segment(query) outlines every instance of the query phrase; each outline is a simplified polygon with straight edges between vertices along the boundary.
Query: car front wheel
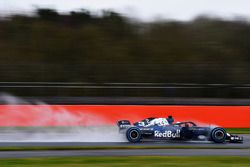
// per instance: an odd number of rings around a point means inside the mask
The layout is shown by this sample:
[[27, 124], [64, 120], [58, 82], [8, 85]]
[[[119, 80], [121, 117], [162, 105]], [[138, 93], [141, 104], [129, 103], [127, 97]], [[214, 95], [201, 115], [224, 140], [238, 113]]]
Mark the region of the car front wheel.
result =
[[128, 141], [133, 142], [133, 143], [140, 142], [141, 138], [141, 133], [140, 129], [139, 129], [135, 127], [132, 127], [128, 129], [126, 133], [126, 138], [127, 136]]
[[221, 143], [225, 142], [227, 136], [226, 131], [222, 128], [216, 127], [218, 128], [214, 128], [211, 133], [211, 140], [215, 142], [216, 143]]

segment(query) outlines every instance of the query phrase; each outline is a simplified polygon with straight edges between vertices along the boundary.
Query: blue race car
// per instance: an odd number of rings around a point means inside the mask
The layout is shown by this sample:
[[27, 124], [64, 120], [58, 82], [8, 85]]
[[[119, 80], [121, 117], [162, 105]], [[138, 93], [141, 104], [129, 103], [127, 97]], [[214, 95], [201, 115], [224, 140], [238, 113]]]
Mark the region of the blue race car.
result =
[[220, 127], [213, 127], [209, 126], [205, 127], [198, 126], [193, 122], [190, 121], [186, 122], [180, 122], [174, 123], [174, 120], [172, 116], [168, 116], [168, 118], [148, 118], [134, 123], [132, 126], [129, 120], [121, 120], [117, 122], [119, 128], [119, 132], [125, 134], [128, 141], [134, 143], [140, 142], [145, 139], [158, 140], [184, 140], [182, 141], [191, 140], [205, 140], [212, 141], [216, 143], [222, 143], [226, 142], [237, 143], [243, 143], [243, 137], [238, 136], [227, 133], [225, 129]]

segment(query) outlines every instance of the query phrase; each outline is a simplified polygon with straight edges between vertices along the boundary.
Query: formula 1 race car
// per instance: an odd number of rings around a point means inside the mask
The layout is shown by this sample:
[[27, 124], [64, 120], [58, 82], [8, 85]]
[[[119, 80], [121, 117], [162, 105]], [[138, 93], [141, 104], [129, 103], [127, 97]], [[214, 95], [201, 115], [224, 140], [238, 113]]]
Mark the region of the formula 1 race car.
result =
[[191, 140], [205, 140], [212, 141], [216, 143], [222, 143], [226, 142], [235, 143], [243, 143], [243, 137], [238, 136], [227, 133], [225, 129], [220, 127], [216, 127], [208, 126], [204, 127], [198, 126], [193, 122], [190, 121], [186, 122], [180, 122], [174, 123], [172, 116], [168, 116], [168, 118], [148, 118], [134, 123], [132, 126], [129, 120], [121, 120], [117, 122], [119, 128], [119, 132], [125, 134], [128, 141], [134, 143], [142, 141], [143, 139], [164, 140], [184, 140], [182, 141]]

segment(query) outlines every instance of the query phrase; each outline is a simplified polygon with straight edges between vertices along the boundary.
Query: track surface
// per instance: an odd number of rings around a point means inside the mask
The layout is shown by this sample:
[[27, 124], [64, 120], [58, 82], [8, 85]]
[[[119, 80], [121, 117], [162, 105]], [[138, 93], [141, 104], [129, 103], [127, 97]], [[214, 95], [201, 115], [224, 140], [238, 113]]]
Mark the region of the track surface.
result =
[[220, 148], [242, 148], [246, 149], [246, 148], [250, 149], [250, 135], [241, 135], [244, 136], [244, 142], [242, 143], [233, 143], [217, 144], [212, 142], [204, 141], [197, 141], [199, 142], [193, 141], [184, 142], [182, 141], [177, 141], [159, 142], [155, 142], [147, 141], [140, 143], [117, 142], [0, 142], [0, 147], [9, 147], [14, 146], [12, 147], [33, 146], [54, 146], [58, 147], [63, 146], [81, 146], [98, 147], [107, 146], [114, 147], [125, 146], [123, 147], [130, 146], [134, 146], [143, 147], [145, 146], [150, 147], [154, 147], [154, 146], [158, 147], [162, 146], [163, 147], [191, 147], [208, 147], [215, 148], [213, 147]]
[[[81, 128], [77, 127], [73, 128], [66, 127], [58, 128], [6, 128], [2, 127], [0, 130], [0, 148], [9, 147], [42, 146], [54, 146], [58, 147], [63, 146], [74, 146], [76, 147], [81, 146], [88, 147], [109, 146], [118, 147], [137, 146], [139, 149], [128, 149], [94, 150], [90, 150], [46, 151], [6, 151], [4, 152], [0, 151], [0, 158], [13, 158], [36, 157], [80, 156], [146, 156], [150, 155], [169, 156], [171, 155], [176, 156], [181, 156], [198, 155], [202, 156], [209, 155], [220, 155], [243, 156], [250, 156], [250, 135], [240, 135], [244, 137], [244, 144], [234, 144], [230, 143], [222, 144], [216, 144], [208, 141], [190, 142], [177, 141], [159, 142], [145, 141], [141, 143], [128, 143], [122, 134], [117, 134], [117, 128], [111, 127], [101, 127]], [[153, 147], [170, 147], [170, 149], [140, 149], [140, 147], [146, 147], [144, 146]], [[206, 147], [206, 149], [173, 149], [176, 147]], [[221, 149], [212, 149], [215, 147]]]
[[[208, 149], [139, 149], [120, 149], [98, 150], [72, 150], [40, 151], [0, 151], [0, 158], [17, 158], [40, 157], [58, 157], [81, 156], [250, 156], [250, 135], [244, 135], [245, 140], [243, 144], [233, 144], [229, 143], [225, 144], [216, 144], [209, 142], [146, 142], [134, 144], [129, 143], [125, 142], [1, 142], [0, 145], [2, 148], [10, 146], [16, 147], [17, 146], [139, 146], [172, 146], [177, 147], [182, 146], [205, 147]], [[221, 149], [212, 149], [213, 147], [219, 148]]]
[[233, 149], [145, 149], [128, 150], [126, 149], [121, 149], [117, 150], [84, 150], [62, 151], [14, 151], [0, 152], [0, 158], [19, 158], [40, 157], [57, 157], [86, 156], [250, 156], [250, 150], [248, 149], [243, 150]]

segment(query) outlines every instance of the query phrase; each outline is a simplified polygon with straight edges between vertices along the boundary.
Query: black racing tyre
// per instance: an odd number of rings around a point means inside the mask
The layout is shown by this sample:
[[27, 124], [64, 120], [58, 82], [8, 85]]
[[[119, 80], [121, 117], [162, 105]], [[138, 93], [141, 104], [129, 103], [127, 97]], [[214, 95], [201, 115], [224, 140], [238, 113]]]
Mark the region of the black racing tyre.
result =
[[133, 127], [129, 128], [126, 132], [126, 136], [129, 142], [135, 143], [140, 142], [141, 138], [141, 133], [140, 129], [135, 127]]
[[216, 143], [221, 143], [225, 142], [227, 135], [225, 129], [218, 127], [216, 128], [214, 128], [211, 132], [211, 140], [215, 142]]

